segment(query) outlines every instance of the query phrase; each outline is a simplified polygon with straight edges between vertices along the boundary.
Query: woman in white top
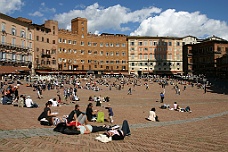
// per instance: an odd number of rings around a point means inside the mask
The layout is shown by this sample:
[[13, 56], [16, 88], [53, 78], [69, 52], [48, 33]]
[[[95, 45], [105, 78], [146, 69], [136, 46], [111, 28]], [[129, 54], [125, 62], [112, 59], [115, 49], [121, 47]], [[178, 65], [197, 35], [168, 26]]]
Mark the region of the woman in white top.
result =
[[149, 112], [149, 117], [145, 119], [147, 119], [149, 121], [158, 121], [158, 117], [157, 117], [155, 112], [155, 108], [152, 108]]

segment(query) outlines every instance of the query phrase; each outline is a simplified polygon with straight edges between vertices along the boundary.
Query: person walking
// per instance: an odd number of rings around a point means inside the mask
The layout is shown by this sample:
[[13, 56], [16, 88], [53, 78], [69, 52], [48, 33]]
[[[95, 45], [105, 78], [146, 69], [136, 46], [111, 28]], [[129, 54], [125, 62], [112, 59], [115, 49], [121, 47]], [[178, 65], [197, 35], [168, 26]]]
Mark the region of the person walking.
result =
[[165, 91], [164, 89], [164, 92], [161, 92], [160, 95], [161, 100], [160, 101], [162, 104], [164, 101], [164, 99], [165, 95], [164, 97]]

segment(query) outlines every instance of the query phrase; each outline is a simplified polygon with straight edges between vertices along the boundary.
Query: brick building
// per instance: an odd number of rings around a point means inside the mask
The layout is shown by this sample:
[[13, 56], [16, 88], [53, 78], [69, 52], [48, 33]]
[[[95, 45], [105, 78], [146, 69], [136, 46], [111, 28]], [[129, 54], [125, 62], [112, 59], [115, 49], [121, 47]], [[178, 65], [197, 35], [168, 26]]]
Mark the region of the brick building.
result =
[[57, 70], [57, 50], [58, 30], [58, 21], [48, 20], [42, 25], [32, 24], [31, 25], [34, 29], [34, 50], [33, 69], [34, 67], [36, 73], [40, 74], [45, 73], [52, 72], [56, 70]]
[[217, 64], [217, 74], [219, 78], [226, 78], [227, 80], [228, 76], [228, 48], [226, 51], [226, 55], [225, 53], [221, 58], [217, 58], [216, 60]]
[[117, 74], [128, 73], [128, 62], [127, 43], [125, 35], [117, 34], [112, 34], [104, 33], [100, 35], [96, 35], [94, 34], [88, 33], [87, 28], [87, 19], [83, 18], [76, 18], [71, 20], [71, 31], [60, 29], [58, 34], [58, 71], [61, 73], [66, 73], [73, 74], [71, 73], [80, 74], [90, 73], [101, 74]]
[[[192, 73], [197, 75], [202, 74], [207, 75], [205, 76], [211, 77], [218, 76], [222, 69], [227, 69], [225, 62], [226, 61], [225, 57], [228, 51], [228, 41], [215, 36], [213, 36], [202, 40], [200, 43], [194, 44], [185, 45], [184, 50], [186, 58], [188, 58], [185, 63], [184, 70], [186, 74]], [[223, 57], [225, 59], [219, 59]], [[216, 62], [219, 61], [219, 64]]]

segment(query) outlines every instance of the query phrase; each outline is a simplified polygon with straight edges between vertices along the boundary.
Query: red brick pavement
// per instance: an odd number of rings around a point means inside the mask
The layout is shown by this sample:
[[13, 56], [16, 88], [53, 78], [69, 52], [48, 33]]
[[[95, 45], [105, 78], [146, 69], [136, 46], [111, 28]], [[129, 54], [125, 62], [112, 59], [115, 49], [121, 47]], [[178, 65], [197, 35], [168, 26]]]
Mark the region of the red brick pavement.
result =
[[[0, 151], [70, 151], [74, 150], [81, 151], [227, 151], [228, 147], [227, 143], [228, 135], [227, 115], [195, 122], [164, 126], [144, 128], [132, 128], [132, 135], [123, 141], [113, 141], [109, 143], [101, 143], [94, 140], [96, 134], [72, 136], [63, 135], [53, 136], [45, 136], [26, 138], [10, 139], [12, 138], [0, 139]], [[161, 104], [156, 100], [159, 100], [159, 93], [163, 90], [157, 83], [150, 84], [150, 90], [145, 90], [145, 86], [138, 86], [133, 89], [133, 95], [127, 95], [128, 86], [125, 86], [124, 90], [119, 91], [114, 89], [110, 90], [105, 86], [101, 86], [102, 91], [95, 92], [90, 90], [77, 90], [81, 100], [79, 103], [82, 111], [87, 107], [89, 95], [93, 95], [110, 96], [111, 100], [110, 103], [113, 107], [115, 124], [121, 124], [125, 118], [130, 124], [149, 123], [154, 123], [152, 122], [147, 122], [144, 118], [148, 116], [148, 112], [152, 107], [156, 107], [156, 112], [161, 122], [165, 122], [181, 120], [188, 120], [192, 118], [199, 118], [228, 111], [228, 104], [227, 95], [212, 93], [203, 94], [203, 90], [201, 90], [188, 86], [186, 91], [182, 92], [180, 96], [175, 94], [175, 93], [171, 86], [166, 87], [165, 103], [172, 105], [174, 101], [178, 102], [183, 108], [188, 105], [192, 108], [192, 113], [183, 113], [167, 110], [163, 110], [158, 108]], [[36, 94], [31, 88], [26, 88], [23, 84], [20, 88], [19, 93], [25, 93], [31, 96], [40, 106], [39, 108], [35, 109], [21, 108], [10, 106], [0, 105], [0, 130], [7, 130], [37, 128], [51, 128], [49, 127], [41, 126], [37, 120], [37, 116], [42, 112], [45, 102], [56, 95], [56, 90], [46, 91], [44, 93], [44, 99], [37, 99]], [[60, 116], [67, 114], [73, 109], [74, 105], [70, 104], [59, 107], [52, 107], [52, 111], [58, 111]], [[102, 107], [98, 108], [104, 111], [107, 117], [107, 111]], [[102, 103], [103, 107], [107, 105], [107, 103]], [[93, 123], [99, 125], [101, 124]]]

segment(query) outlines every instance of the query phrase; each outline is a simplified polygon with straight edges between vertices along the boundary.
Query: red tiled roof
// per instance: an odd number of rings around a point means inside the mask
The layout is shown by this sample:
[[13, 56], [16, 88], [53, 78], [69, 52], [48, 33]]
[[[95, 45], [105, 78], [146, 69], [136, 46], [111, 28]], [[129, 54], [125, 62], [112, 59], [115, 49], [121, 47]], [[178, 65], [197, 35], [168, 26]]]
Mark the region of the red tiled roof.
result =
[[30, 69], [26, 67], [21, 67], [7, 66], [0, 66], [0, 74], [18, 74], [22, 71], [29, 71]]

